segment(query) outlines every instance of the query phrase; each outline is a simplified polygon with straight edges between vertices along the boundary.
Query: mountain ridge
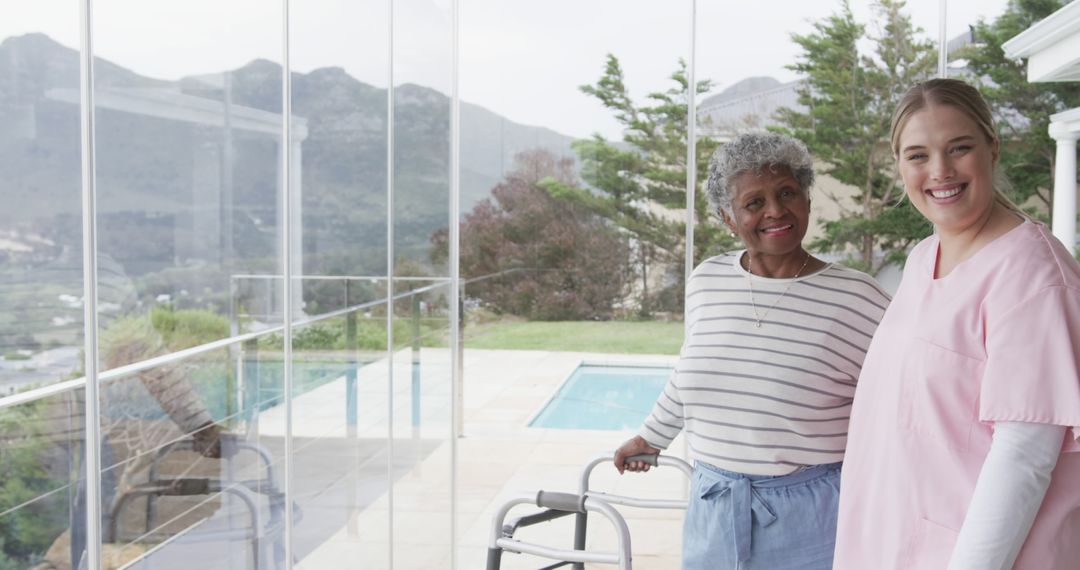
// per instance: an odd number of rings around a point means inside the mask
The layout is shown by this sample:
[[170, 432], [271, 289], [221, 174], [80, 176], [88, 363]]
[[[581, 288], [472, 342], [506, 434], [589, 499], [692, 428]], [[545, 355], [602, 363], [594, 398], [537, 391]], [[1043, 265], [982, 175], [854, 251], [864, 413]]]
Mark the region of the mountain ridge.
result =
[[[100, 214], [130, 226], [111, 235], [110, 224], [100, 224], [103, 245], [118, 249], [121, 261], [141, 256], [140, 271], [157, 271], [232, 241], [235, 255], [272, 256], [273, 244], [265, 233], [275, 217], [272, 197], [278, 184], [276, 138], [235, 129], [227, 137], [222, 129], [163, 117], [186, 114], [183, 97], [174, 97], [180, 108], [132, 111], [97, 108], [98, 180]], [[386, 153], [386, 89], [366, 84], [339, 67], [329, 66], [292, 74], [293, 114], [307, 122], [307, 138], [300, 144], [305, 271], [377, 271], [386, 255], [359, 255], [356, 262], [346, 261], [361, 243], [373, 250], [385, 249]], [[20, 209], [0, 214], [4, 225], [33, 225], [36, 233], [49, 233], [57, 243], [73, 246], [78, 234], [57, 228], [59, 216], [78, 216], [80, 189], [78, 104], [57, 99], [57, 90], [78, 89], [79, 53], [41, 33], [7, 38], [0, 45], [0, 119], [14, 126], [0, 135], [0, 159], [5, 195], [21, 197]], [[412, 83], [395, 86], [395, 200], [399, 212], [397, 248], [423, 262], [432, 232], [449, 224], [449, 97], [434, 89]], [[461, 103], [461, 208], [466, 213], [512, 168], [514, 154], [538, 147], [572, 157], [571, 138], [546, 128], [519, 124], [480, 106], [465, 102]], [[233, 70], [190, 75], [173, 81], [150, 78], [98, 57], [95, 61], [95, 86], [113, 93], [149, 88], [222, 103], [222, 115], [229, 97], [231, 104], [281, 114], [281, 64], [257, 58]], [[196, 235], [226, 226], [238, 235], [208, 241]], [[205, 209], [216, 201], [221, 220]], [[226, 153], [233, 158], [228, 169], [222, 166]]]

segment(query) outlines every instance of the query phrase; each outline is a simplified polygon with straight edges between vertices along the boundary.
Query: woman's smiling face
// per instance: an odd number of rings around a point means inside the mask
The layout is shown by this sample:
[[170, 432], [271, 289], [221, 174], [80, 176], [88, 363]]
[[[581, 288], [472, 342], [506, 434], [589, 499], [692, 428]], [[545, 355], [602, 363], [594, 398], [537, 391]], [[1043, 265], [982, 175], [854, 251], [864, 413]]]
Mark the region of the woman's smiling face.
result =
[[964, 231], [989, 216], [994, 204], [993, 168], [998, 156], [998, 142], [989, 139], [972, 118], [952, 105], [931, 104], [911, 115], [900, 134], [898, 162], [905, 189], [913, 205], [941, 232], [955, 233]]
[[810, 204], [809, 197], [787, 168], [771, 169], [767, 167], [757, 172], [744, 172], [733, 179], [732, 218], [724, 213], [724, 220], [728, 227], [738, 235], [752, 254], [787, 255], [801, 250], [801, 244], [808, 227]]

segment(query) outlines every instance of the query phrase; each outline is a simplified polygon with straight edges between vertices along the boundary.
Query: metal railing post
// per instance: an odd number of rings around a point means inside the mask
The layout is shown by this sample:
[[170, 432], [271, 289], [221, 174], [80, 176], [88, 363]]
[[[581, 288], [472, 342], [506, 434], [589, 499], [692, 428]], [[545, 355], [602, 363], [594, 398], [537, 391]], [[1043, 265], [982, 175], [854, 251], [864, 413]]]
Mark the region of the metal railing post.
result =
[[259, 357], [258, 338], [250, 338], [242, 344], [241, 359], [242, 363], [241, 370], [241, 380], [239, 390], [241, 394], [240, 404], [241, 408], [240, 416], [247, 424], [246, 429], [250, 433], [252, 429], [251, 423], [257, 422], [260, 402], [260, 385], [258, 361]]
[[412, 294], [411, 299], [411, 425], [413, 429], [413, 437], [419, 437], [421, 403], [420, 386], [420, 374], [421, 370], [420, 353], [420, 302], [418, 294]]
[[451, 301], [457, 303], [458, 311], [458, 340], [456, 348], [457, 353], [456, 366], [456, 386], [454, 406], [456, 411], [455, 418], [454, 434], [456, 438], [464, 437], [464, 377], [463, 373], [464, 363], [465, 327], [466, 323], [465, 306], [465, 280], [459, 279], [458, 298]]
[[[240, 382], [242, 359], [242, 347], [231, 343], [227, 349], [228, 353], [226, 376], [227, 380], [226, 395], [226, 416], [231, 417], [238, 412], [242, 404]], [[228, 303], [229, 323], [229, 337], [236, 337], [239, 333], [239, 327], [236, 302], [237, 290], [236, 278], [230, 274], [229, 281]]]
[[[346, 376], [346, 414], [347, 434], [349, 438], [355, 438], [357, 434], [357, 425], [358, 421], [357, 414], [357, 384], [359, 360], [357, 353], [357, 322], [356, 311], [351, 311], [345, 315], [345, 348], [347, 356]], [[346, 307], [349, 303], [349, 282], [345, 281]]]

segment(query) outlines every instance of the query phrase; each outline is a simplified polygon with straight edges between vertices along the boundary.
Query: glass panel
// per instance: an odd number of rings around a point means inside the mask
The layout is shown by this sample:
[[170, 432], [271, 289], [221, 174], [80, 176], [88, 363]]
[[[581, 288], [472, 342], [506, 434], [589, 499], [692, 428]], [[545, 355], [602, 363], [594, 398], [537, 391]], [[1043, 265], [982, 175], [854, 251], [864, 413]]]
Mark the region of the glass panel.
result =
[[82, 558], [85, 548], [85, 518], [84, 435], [83, 392], [79, 390], [0, 409], [0, 501], [0, 537], [3, 541], [0, 562], [11, 568], [28, 568], [42, 561], [63, 565]]
[[390, 556], [388, 493], [388, 368], [386, 339], [387, 147], [388, 4], [383, 0], [325, 0], [290, 4], [290, 52], [294, 129], [303, 124], [306, 138], [294, 148], [293, 164], [302, 170], [294, 173], [292, 231], [302, 245], [302, 257], [293, 258], [294, 287], [301, 292], [304, 307], [293, 314], [293, 381], [294, 487], [297, 505], [303, 515], [296, 523], [293, 546], [300, 570], [340, 567], [345, 559], [362, 568], [388, 568]]
[[[0, 38], [0, 77], [5, 94], [0, 103], [0, 117], [7, 126], [0, 135], [0, 199], [20, 206], [4, 208], [0, 217], [0, 397], [67, 379], [80, 369], [78, 350], [82, 345], [82, 257], [80, 129], [77, 90], [79, 78], [77, 43], [61, 44], [54, 36], [70, 42], [73, 34], [63, 24], [78, 22], [75, 7], [52, 2], [56, 21], [19, 22], [21, 14], [5, 14], [3, 19], [14, 18], [14, 25], [5, 21], [4, 29], [27, 27]], [[74, 88], [74, 98], [67, 100], [59, 92]], [[47, 29], [49, 33], [24, 33], [34, 29]]]
[[[266, 421], [280, 401], [281, 362], [261, 363], [250, 346], [238, 362], [227, 348], [151, 368], [102, 383], [103, 490], [103, 553], [106, 568], [134, 560], [167, 567], [178, 562], [235, 568], [268, 567], [269, 561], [284, 545], [281, 533], [266, 533], [258, 544], [246, 539], [253, 527], [281, 526], [284, 512], [280, 467], [271, 463], [281, 450], [280, 433], [272, 434], [274, 421]], [[124, 349], [122, 342], [139, 342], [144, 337], [112, 338], [103, 351], [107, 356]], [[269, 429], [247, 432], [248, 426], [258, 426], [261, 419]]]
[[[78, 4], [69, 1], [48, 0], [30, 5], [17, 2], [0, 2], [0, 125], [0, 201], [7, 206], [0, 209], [0, 498], [0, 568], [28, 568], [46, 559], [62, 565], [83, 556], [85, 511], [75, 507], [82, 456], [84, 421], [81, 392], [71, 391], [13, 406], [14, 398], [82, 376], [83, 318], [81, 138], [79, 109]], [[59, 94], [73, 90], [76, 97], [69, 99]]]
[[[180, 562], [226, 568], [270, 568], [283, 557], [282, 437], [284, 432], [281, 333], [176, 360], [171, 355], [243, 332], [263, 331], [282, 324], [282, 238], [281, 121], [281, 5], [250, 0], [221, 4], [202, 0], [171, 7], [111, 0], [95, 1], [95, 101], [98, 210], [100, 357], [103, 372], [132, 364], [140, 369], [101, 384], [103, 447], [116, 450], [112, 461], [102, 461], [105, 528], [114, 520], [117, 531], [104, 534], [103, 554], [163, 567]], [[230, 442], [223, 458], [217, 450], [219, 436]]]
[[444, 0], [413, 0], [394, 3], [394, 218], [394, 243], [393, 290], [398, 300], [394, 303], [393, 358], [393, 459], [390, 473], [393, 480], [393, 568], [418, 569], [446, 566], [451, 553], [450, 479], [452, 465], [449, 436], [450, 364], [446, 335], [445, 289], [436, 291], [431, 288], [444, 285], [449, 274], [447, 232], [450, 215], [450, 94], [452, 58], [450, 1]]
[[392, 475], [394, 479], [394, 568], [428, 568], [445, 564], [451, 553], [450, 537], [451, 459], [449, 436], [451, 427], [451, 367], [449, 347], [448, 308], [449, 287], [445, 279], [403, 279], [394, 280], [397, 296], [394, 324], [393, 393], [394, 445]]
[[[461, 264], [465, 302], [464, 438], [459, 441], [459, 563], [462, 568], [482, 567], [494, 511], [515, 494], [574, 489], [586, 462], [630, 436], [619, 428], [589, 430], [529, 427], [530, 421], [582, 361], [617, 364], [670, 366], [681, 345], [686, 198], [687, 96], [684, 85], [689, 54], [690, 1], [657, 4], [637, 1], [509, 3], [485, 0], [461, 0], [462, 187]], [[520, 530], [518, 536], [555, 548], [569, 547], [572, 518]], [[609, 526], [599, 519], [590, 526], [590, 545], [601, 550], [613, 548]], [[678, 567], [678, 560], [647, 544], [639, 553], [657, 567]], [[592, 407], [614, 406], [614, 395], [589, 401]], [[553, 562], [513, 556], [530, 568]], [[659, 532], [681, 535], [676, 523]], [[670, 494], [679, 494], [677, 479]]]

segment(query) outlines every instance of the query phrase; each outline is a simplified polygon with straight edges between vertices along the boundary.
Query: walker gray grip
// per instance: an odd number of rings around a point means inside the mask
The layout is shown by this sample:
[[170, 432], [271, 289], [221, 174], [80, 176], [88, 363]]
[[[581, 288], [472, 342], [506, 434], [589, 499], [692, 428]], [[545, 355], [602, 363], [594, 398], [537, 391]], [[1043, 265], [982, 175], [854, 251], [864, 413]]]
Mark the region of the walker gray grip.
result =
[[584, 505], [585, 495], [580, 495], [571, 493], [557, 492], [549, 492], [541, 490], [537, 494], [536, 501], [536, 505], [543, 508], [548, 508], [566, 512], [585, 513]]
[[641, 454], [637, 455], [630, 456], [626, 458], [624, 464], [638, 461], [647, 463], [653, 466], [658, 466], [658, 460], [659, 454]]

